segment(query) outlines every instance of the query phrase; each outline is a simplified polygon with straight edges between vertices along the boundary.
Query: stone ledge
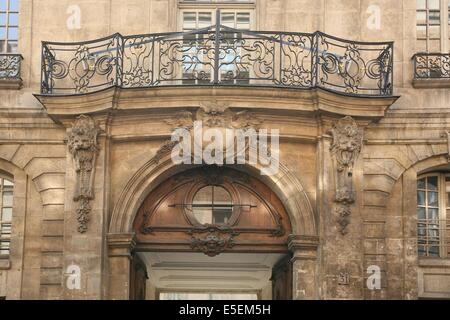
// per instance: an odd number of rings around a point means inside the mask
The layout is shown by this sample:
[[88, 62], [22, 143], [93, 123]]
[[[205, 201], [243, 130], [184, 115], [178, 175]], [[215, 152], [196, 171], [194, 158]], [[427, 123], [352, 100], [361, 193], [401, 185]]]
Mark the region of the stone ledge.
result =
[[426, 267], [430, 268], [434, 267], [437, 268], [450, 267], [450, 258], [433, 258], [419, 257], [419, 266], [422, 267]]
[[414, 79], [412, 82], [413, 87], [418, 89], [422, 89], [443, 88], [450, 88], [450, 78], [424, 78], [422, 79]]
[[23, 84], [23, 80], [20, 78], [14, 78], [10, 79], [0, 79], [0, 90], [17, 90], [21, 89]]
[[0, 255], [0, 270], [9, 270], [11, 267], [11, 261], [9, 260], [9, 256], [5, 255]]
[[112, 112], [117, 113], [127, 114], [136, 112], [186, 108], [198, 108], [201, 101], [208, 101], [212, 99], [229, 102], [231, 108], [239, 108], [265, 110], [272, 110], [282, 114], [292, 115], [293, 112], [314, 117], [320, 114], [336, 117], [347, 115], [361, 119], [378, 120], [385, 116], [386, 110], [400, 97], [396, 96], [351, 96], [319, 88], [309, 89], [280, 88], [272, 87], [194, 86], [193, 86], [165, 86], [150, 88], [125, 88], [113, 87], [90, 93], [65, 95], [35, 94], [35, 96], [47, 111], [49, 116], [57, 123], [62, 123], [66, 120], [70, 120], [79, 114], [106, 115]]

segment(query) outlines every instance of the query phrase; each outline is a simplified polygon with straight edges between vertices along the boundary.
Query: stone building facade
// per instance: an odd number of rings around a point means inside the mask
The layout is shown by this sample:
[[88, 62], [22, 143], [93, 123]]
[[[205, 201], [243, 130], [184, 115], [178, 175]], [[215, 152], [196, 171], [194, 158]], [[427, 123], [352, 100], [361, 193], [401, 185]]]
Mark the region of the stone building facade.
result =
[[[449, 43], [449, 0], [255, 0], [251, 1], [99, 0], [0, 0], [0, 31], [2, 51], [0, 66], [0, 240], [0, 298], [13, 299], [156, 299], [205, 296], [277, 299], [395, 299], [450, 298], [450, 221], [447, 214], [450, 188], [450, 70]], [[171, 133], [178, 128], [192, 130], [193, 122], [201, 120], [206, 127], [217, 129], [279, 130], [279, 154], [279, 170], [273, 175], [260, 175], [260, 163], [233, 165], [175, 164], [171, 157]], [[208, 209], [194, 205], [212, 197]]]

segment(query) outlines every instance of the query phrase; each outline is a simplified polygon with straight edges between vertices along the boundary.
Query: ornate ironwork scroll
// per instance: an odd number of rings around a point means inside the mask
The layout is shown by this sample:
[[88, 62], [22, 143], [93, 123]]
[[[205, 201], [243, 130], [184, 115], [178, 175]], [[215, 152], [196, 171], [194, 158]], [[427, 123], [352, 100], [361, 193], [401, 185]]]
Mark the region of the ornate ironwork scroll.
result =
[[345, 94], [383, 96], [392, 94], [393, 58], [393, 42], [375, 43], [350, 41], [330, 36], [320, 32], [310, 33], [238, 30], [217, 24], [207, 28], [181, 33], [150, 34], [124, 37], [118, 34], [95, 41], [72, 43], [62, 43], [44, 42], [42, 53], [42, 93], [51, 94], [93, 92], [107, 87], [118, 86], [128, 88], [140, 88], [170, 85], [213, 85], [289, 87], [301, 89], [319, 87], [341, 92]]
[[333, 139], [330, 150], [334, 158], [336, 191], [335, 192], [335, 212], [338, 216], [338, 222], [340, 226], [341, 234], [345, 235], [348, 232], [347, 227], [350, 222], [350, 217], [351, 211], [350, 206], [355, 200], [355, 192], [353, 188], [353, 166], [361, 150], [363, 141], [363, 132], [351, 116], [346, 116], [335, 123], [330, 132]]
[[440, 78], [450, 78], [450, 54], [446, 53], [418, 53], [413, 56], [414, 68], [414, 79]]
[[94, 120], [90, 117], [85, 115], [81, 115], [76, 120], [68, 137], [68, 144], [69, 152], [72, 154], [75, 165], [76, 177], [76, 185], [73, 200], [78, 203], [77, 213], [78, 227], [78, 231], [82, 233], [86, 232], [90, 213], [91, 213], [90, 200], [94, 199], [93, 185], [95, 173], [95, 167], [96, 159], [99, 148], [97, 140], [99, 129], [96, 125]]
[[22, 56], [19, 54], [0, 54], [0, 79], [20, 79], [20, 75]]

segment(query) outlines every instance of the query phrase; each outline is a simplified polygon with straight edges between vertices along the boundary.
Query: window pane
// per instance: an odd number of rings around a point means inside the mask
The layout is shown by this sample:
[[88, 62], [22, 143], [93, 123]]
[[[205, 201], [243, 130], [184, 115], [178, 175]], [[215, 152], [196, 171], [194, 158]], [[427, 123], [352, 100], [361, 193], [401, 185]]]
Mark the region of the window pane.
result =
[[8, 25], [11, 26], [18, 26], [19, 22], [19, 15], [16, 13], [11, 13], [9, 14], [9, 18]]
[[3, 180], [3, 185], [6, 186], [10, 186], [12, 187], [14, 185], [13, 182], [6, 179]]
[[226, 26], [231, 28], [235, 28], [235, 17], [234, 13], [222, 13], [221, 20], [222, 21], [221, 23]]
[[441, 27], [439, 26], [429, 26], [428, 33], [429, 31], [428, 38], [433, 39], [439, 39], [441, 36]]
[[248, 13], [237, 13], [237, 28], [243, 30], [249, 30], [250, 28], [250, 14]]
[[433, 207], [438, 207], [438, 193], [436, 192], [428, 192], [428, 206]]
[[434, 256], [438, 257], [439, 255], [439, 247], [437, 246], [430, 246], [429, 249], [429, 256]]
[[[420, 39], [426, 39], [427, 36], [426, 31], [426, 26], [417, 26], [416, 28], [417, 34], [417, 38]], [[426, 46], [426, 41], [425, 43], [425, 48]], [[424, 51], [426, 50], [421, 50]]]
[[426, 0], [417, 0], [417, 9], [426, 9]]
[[426, 256], [426, 253], [425, 246], [421, 245], [418, 246], [418, 251], [420, 256]]
[[209, 26], [213, 23], [212, 22], [211, 20], [212, 16], [210, 12], [200, 12], [199, 15], [199, 28], [204, 28]]
[[213, 186], [208, 186], [199, 190], [194, 197], [193, 204], [193, 212], [195, 217], [200, 224], [212, 224], [212, 200]]
[[416, 14], [416, 23], [419, 25], [426, 25], [427, 22], [426, 11], [418, 11]]
[[12, 27], [8, 28], [8, 40], [18, 40], [18, 28], [16, 27]]
[[438, 177], [436, 176], [430, 176], [432, 177], [427, 177], [427, 189], [430, 190], [437, 190], [438, 186]]
[[19, 9], [20, 1], [18, 0], [10, 0], [10, 11], [19, 11]]
[[417, 194], [417, 201], [418, 205], [425, 206], [425, 193], [426, 195], [425, 191], [418, 191]]
[[7, 9], [7, 0], [0, 0], [0, 10], [2, 11], [6, 11]]
[[18, 42], [16, 41], [9, 41], [8, 44], [7, 52], [14, 53], [15, 53], [19, 50], [17, 50], [18, 46]]
[[417, 218], [420, 220], [426, 219], [425, 208], [418, 207], [417, 210]]
[[428, 9], [435, 9], [439, 10], [440, 8], [440, 0], [428, 0]]
[[3, 192], [3, 207], [12, 207], [13, 201], [13, 193], [9, 191], [7, 192]]
[[228, 222], [231, 217], [233, 211], [231, 206], [232, 202], [229, 192], [222, 187], [214, 187], [214, 195], [213, 224], [224, 224], [228, 223]]
[[439, 210], [437, 209], [433, 209], [429, 208], [428, 211], [428, 220], [432, 221], [433, 222], [437, 222], [439, 218]]
[[11, 222], [12, 218], [12, 208], [3, 208], [2, 211], [2, 215], [1, 220], [4, 222]]
[[420, 189], [425, 189], [425, 178], [421, 178], [423, 179], [419, 179], [417, 183], [417, 188]]
[[[418, 234], [418, 236], [421, 237], [425, 237], [426, 235], [426, 224], [418, 224], [418, 230], [417, 228]], [[419, 243], [421, 243], [425, 241], [424, 239], [419, 239]]]
[[430, 25], [440, 25], [440, 12], [432, 11], [433, 12], [429, 12], [429, 15], [428, 20]]
[[429, 48], [428, 48], [430, 52], [439, 52], [440, 50], [440, 39], [435, 39], [437, 40], [429, 40]]
[[5, 13], [1, 13], [0, 16], [0, 25], [6, 25], [7, 22], [6, 15]]
[[183, 15], [183, 29], [195, 29], [196, 27], [196, 13], [194, 12], [184, 12]]

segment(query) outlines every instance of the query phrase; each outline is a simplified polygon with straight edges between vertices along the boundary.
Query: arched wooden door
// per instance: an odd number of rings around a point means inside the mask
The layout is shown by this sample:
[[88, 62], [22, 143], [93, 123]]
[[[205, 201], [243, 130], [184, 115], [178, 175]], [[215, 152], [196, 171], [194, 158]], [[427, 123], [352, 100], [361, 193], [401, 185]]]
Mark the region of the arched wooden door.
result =
[[[185, 171], [166, 180], [150, 193], [138, 212], [134, 224], [137, 240], [135, 251], [140, 252], [151, 251], [174, 252], [200, 252], [211, 257], [224, 253], [276, 253], [288, 255], [287, 239], [291, 232], [291, 225], [287, 214], [282, 203], [275, 193], [258, 179], [240, 171], [225, 167], [207, 166]], [[274, 283], [278, 283], [279, 277], [274, 277]], [[292, 290], [284, 285], [283, 290]], [[289, 296], [289, 293], [283, 293], [282, 297]]]

